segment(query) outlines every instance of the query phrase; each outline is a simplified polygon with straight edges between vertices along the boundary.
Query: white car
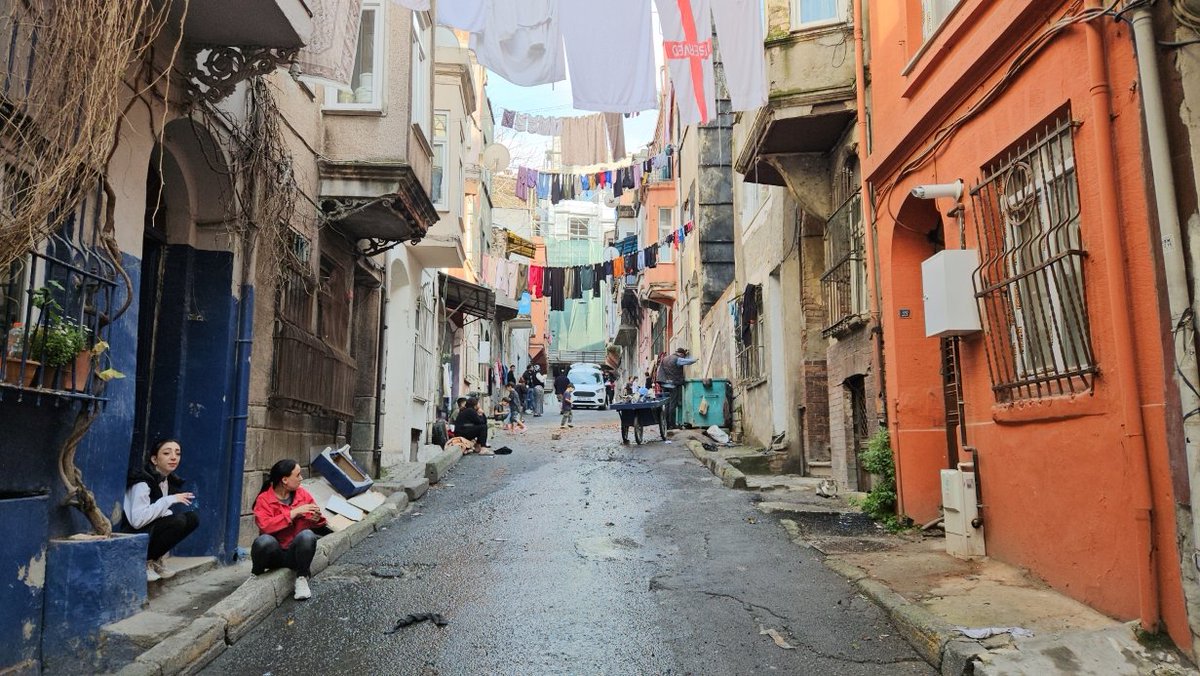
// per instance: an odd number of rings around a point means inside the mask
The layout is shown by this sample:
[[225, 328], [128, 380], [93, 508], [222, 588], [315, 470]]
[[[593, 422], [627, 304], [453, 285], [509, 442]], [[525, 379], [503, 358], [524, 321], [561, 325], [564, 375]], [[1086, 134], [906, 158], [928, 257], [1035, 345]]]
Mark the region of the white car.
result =
[[568, 378], [575, 388], [573, 395], [573, 406], [577, 408], [591, 407], [603, 410], [607, 408], [606, 395], [606, 388], [602, 372], [597, 368], [573, 368], [568, 371]]

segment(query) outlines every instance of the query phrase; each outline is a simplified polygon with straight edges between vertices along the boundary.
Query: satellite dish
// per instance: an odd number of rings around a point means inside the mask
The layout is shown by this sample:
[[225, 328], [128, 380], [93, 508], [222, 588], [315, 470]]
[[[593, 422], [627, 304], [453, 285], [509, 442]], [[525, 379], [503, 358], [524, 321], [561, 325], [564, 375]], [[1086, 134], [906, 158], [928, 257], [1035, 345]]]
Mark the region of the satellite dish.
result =
[[602, 200], [605, 207], [612, 208], [617, 208], [620, 204], [620, 200], [610, 191], [605, 190], [602, 194], [603, 196]]
[[491, 172], [498, 172], [507, 168], [511, 161], [511, 154], [507, 147], [498, 143], [491, 143], [484, 148], [481, 159], [483, 166]]

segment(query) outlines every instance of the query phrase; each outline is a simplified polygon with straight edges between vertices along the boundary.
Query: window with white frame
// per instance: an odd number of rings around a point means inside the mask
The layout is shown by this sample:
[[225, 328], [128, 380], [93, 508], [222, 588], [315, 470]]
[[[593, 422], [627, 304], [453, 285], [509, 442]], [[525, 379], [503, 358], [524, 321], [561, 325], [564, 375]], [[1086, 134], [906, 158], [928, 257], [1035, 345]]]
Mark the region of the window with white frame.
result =
[[448, 140], [449, 112], [439, 111], [434, 114], [433, 123], [433, 157], [431, 187], [431, 200], [438, 210], [446, 210], [448, 207], [446, 199], [448, 190], [449, 179], [448, 158]]
[[959, 3], [961, 0], [922, 0], [922, 34], [924, 39], [930, 38], [938, 29]]
[[1067, 113], [1028, 136], [1008, 154], [985, 168], [985, 179], [972, 190], [981, 261], [976, 274], [976, 292], [984, 324], [994, 391], [999, 401], [1034, 398], [1089, 390], [1097, 367], [1091, 344], [1083, 271], [1086, 256], [1081, 237], [1081, 224], [1072, 139], [1073, 125]]
[[413, 12], [412, 35], [412, 51], [410, 64], [411, 72], [411, 122], [422, 130], [428, 140], [430, 131], [432, 62], [430, 45], [432, 37], [431, 26], [426, 12]]
[[[660, 242], [665, 240], [667, 235], [674, 229], [673, 220], [673, 209], [660, 207], [658, 210], [658, 224], [657, 228], [658, 238]], [[663, 263], [671, 263], [673, 247], [668, 245], [660, 247], [659, 253], [658, 262]]]
[[818, 25], [840, 22], [845, 20], [845, 0], [791, 0], [792, 28], [806, 28]]
[[385, 17], [381, 0], [363, 0], [354, 67], [349, 89], [326, 88], [325, 108], [337, 110], [381, 110], [383, 106], [385, 47]]
[[741, 218], [743, 230], [749, 225], [769, 196], [769, 186], [748, 181], [743, 181], [741, 192]]
[[590, 225], [587, 218], [577, 217], [570, 217], [568, 221], [568, 238], [574, 240], [585, 240], [590, 239]]

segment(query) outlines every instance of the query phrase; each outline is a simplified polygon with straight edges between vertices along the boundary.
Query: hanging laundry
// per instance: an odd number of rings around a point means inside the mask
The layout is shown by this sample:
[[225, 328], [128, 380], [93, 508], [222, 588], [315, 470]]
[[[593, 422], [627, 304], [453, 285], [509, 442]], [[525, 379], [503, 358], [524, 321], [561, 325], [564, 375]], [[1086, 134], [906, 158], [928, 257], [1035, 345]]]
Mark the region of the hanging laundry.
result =
[[477, 0], [437, 0], [436, 20], [439, 24], [469, 32], [476, 32], [484, 29], [487, 18], [488, 3]]
[[393, 0], [399, 5], [413, 11], [426, 11], [430, 9], [430, 0]]
[[592, 288], [593, 292], [593, 297], [597, 298], [601, 296], [601, 284], [604, 280], [604, 275], [605, 265], [602, 263], [598, 263], [593, 266], [594, 283]]
[[550, 174], [544, 173], [540, 173], [537, 178], [536, 195], [538, 199], [549, 199], [551, 196], [552, 179]]
[[626, 156], [624, 128], [622, 115], [618, 113], [604, 113], [605, 126], [612, 158], [615, 161], [622, 159]]
[[516, 113], [514, 120], [514, 130], [521, 132], [529, 132], [530, 116], [525, 113]]
[[528, 272], [529, 266], [525, 264], [518, 264], [518, 267], [516, 275], [516, 290], [515, 295], [519, 298], [528, 293]]
[[534, 298], [543, 298], [543, 292], [544, 266], [530, 265], [528, 272], [528, 287]]
[[515, 111], [504, 111], [502, 115], [501, 122], [501, 126], [507, 128], [513, 128], [515, 119]]
[[528, 292], [523, 292], [519, 300], [517, 311], [519, 315], [530, 315], [532, 306], [532, 295]]
[[[715, 86], [713, 63], [712, 28], [709, 0], [655, 0], [658, 9], [663, 38], [664, 51], [673, 86], [678, 95], [677, 101], [680, 123], [686, 125], [708, 122], [716, 117]], [[756, 9], [754, 17], [760, 16]]]
[[356, 49], [361, 20], [361, 0], [313, 0], [309, 4], [312, 14], [313, 35], [299, 52], [296, 58], [296, 65], [304, 77], [320, 83], [343, 88], [350, 88], [357, 49]]
[[608, 150], [603, 115], [595, 115], [564, 118], [561, 142], [562, 149], [561, 164], [565, 166], [577, 166], [598, 164], [608, 161]]
[[601, 4], [572, 0], [563, 0], [559, 5], [561, 27], [570, 67], [574, 109], [621, 113], [655, 109], [657, 105], [655, 78], [655, 57], [652, 37], [651, 0], [609, 0]]
[[644, 253], [644, 258], [645, 268], [651, 269], [657, 267], [657, 261], [660, 244], [656, 244], [647, 248]]
[[744, 111], [765, 106], [768, 99], [768, 90], [764, 44], [764, 24], [760, 12], [760, 0], [709, 0], [719, 42], [722, 47], [721, 54], [726, 86], [733, 111]]
[[579, 282], [580, 288], [583, 293], [589, 292], [592, 290], [595, 283], [595, 273], [594, 266], [587, 265], [579, 268]]
[[646, 250], [644, 249], [638, 252], [637, 257], [637, 268], [640, 270], [646, 270]]
[[508, 81], [521, 86], [533, 86], [566, 80], [566, 62], [563, 49], [563, 36], [560, 28], [561, 18], [558, 0], [492, 0], [488, 3], [470, 0], [479, 4], [490, 6], [486, 26], [470, 36], [470, 48], [475, 52], [478, 62]]
[[612, 260], [612, 276], [615, 278], [619, 278], [625, 275], [625, 260], [623, 256], [618, 256]]
[[545, 271], [545, 292], [550, 298], [550, 309], [553, 311], [560, 311], [564, 310], [565, 304], [564, 290], [565, 272], [563, 268], [547, 268]]

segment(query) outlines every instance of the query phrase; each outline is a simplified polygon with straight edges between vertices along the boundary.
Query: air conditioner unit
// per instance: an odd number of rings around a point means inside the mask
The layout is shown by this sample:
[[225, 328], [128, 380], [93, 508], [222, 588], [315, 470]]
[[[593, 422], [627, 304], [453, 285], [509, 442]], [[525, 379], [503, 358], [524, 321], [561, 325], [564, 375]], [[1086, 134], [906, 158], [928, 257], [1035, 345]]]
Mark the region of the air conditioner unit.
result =
[[986, 555], [984, 532], [982, 526], [977, 528], [971, 524], [978, 516], [974, 467], [971, 463], [960, 463], [957, 469], [941, 469], [941, 483], [947, 553], [960, 558], [982, 557]]

